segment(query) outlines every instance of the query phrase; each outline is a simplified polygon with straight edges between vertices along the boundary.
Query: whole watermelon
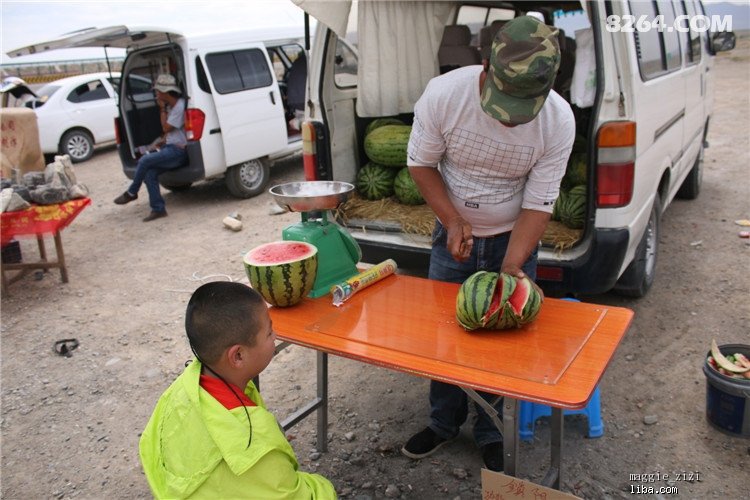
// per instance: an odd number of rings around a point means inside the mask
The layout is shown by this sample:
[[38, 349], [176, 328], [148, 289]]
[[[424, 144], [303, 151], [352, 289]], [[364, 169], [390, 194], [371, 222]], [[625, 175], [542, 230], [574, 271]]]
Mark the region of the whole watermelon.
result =
[[575, 187], [568, 192], [558, 210], [560, 221], [566, 226], [573, 229], [580, 229], [584, 227], [586, 212], [586, 186], [583, 185]]
[[567, 192], [561, 189], [557, 198], [553, 206], [553, 210], [551, 216], [551, 220], [560, 221], [560, 208], [565, 202], [567, 196]]
[[388, 197], [394, 194], [394, 183], [398, 170], [371, 162], [360, 169], [357, 175], [356, 182], [356, 186], [359, 193], [365, 198], [369, 200], [377, 200]]
[[568, 188], [571, 188], [579, 185], [586, 184], [587, 178], [587, 155], [584, 153], [573, 153], [570, 157], [567, 166], [565, 175], [562, 181], [562, 185]]
[[420, 205], [426, 203], [420, 192], [416, 184], [410, 174], [408, 167], [406, 167], [397, 172], [394, 183], [394, 191], [397, 199], [402, 203], [406, 205]]
[[374, 120], [368, 124], [365, 130], [364, 137], [368, 137], [369, 133], [376, 129], [386, 125], [405, 125], [401, 120], [394, 118], [378, 118]]
[[316, 278], [318, 266], [317, 248], [308, 242], [292, 241], [276, 241], [259, 246], [248, 252], [243, 259], [245, 270], [252, 287], [261, 294], [266, 301], [274, 306], [285, 307], [294, 305], [301, 301], [312, 289]]
[[485, 271], [479, 271], [468, 278], [460, 287], [456, 301], [456, 317], [459, 324], [467, 330], [472, 330], [480, 328], [497, 329], [504, 329], [520, 327], [533, 321], [539, 314], [543, 300], [543, 293], [527, 276], [522, 279], [503, 273], [497, 273]]
[[384, 125], [372, 131], [365, 137], [364, 146], [365, 152], [368, 158], [373, 162], [383, 165], [393, 167], [401, 167], [406, 166], [407, 158], [407, 149], [409, 138], [411, 131], [411, 126], [403, 125]]

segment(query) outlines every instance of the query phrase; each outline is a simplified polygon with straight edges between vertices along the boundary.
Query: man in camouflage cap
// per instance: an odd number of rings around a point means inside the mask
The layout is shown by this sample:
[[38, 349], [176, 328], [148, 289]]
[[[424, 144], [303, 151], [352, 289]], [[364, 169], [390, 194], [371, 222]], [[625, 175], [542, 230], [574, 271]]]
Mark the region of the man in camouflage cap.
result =
[[[459, 68], [432, 79], [414, 107], [414, 120], [409, 144], [407, 165], [424, 198], [436, 214], [428, 276], [432, 279], [461, 283], [477, 271], [500, 271], [519, 277], [526, 275], [536, 280], [536, 249], [550, 217], [571, 150], [575, 133], [575, 121], [569, 105], [552, 87], [561, 61], [556, 30], [528, 15], [508, 21], [495, 36], [492, 49], [483, 65]], [[401, 450], [404, 455], [416, 459], [426, 457], [457, 435], [468, 414], [467, 396], [460, 387], [432, 380], [430, 387], [430, 417], [428, 427], [411, 437]], [[503, 471], [502, 437], [484, 410], [478, 406], [473, 433], [487, 469]], [[502, 415], [502, 401], [488, 394], [481, 394]]]
[[497, 34], [493, 43], [488, 68], [481, 95], [482, 109], [490, 116], [507, 125], [525, 124], [535, 118], [541, 109], [551, 89], [558, 71], [561, 59], [558, 41], [558, 31], [529, 16], [522, 16], [506, 24]]

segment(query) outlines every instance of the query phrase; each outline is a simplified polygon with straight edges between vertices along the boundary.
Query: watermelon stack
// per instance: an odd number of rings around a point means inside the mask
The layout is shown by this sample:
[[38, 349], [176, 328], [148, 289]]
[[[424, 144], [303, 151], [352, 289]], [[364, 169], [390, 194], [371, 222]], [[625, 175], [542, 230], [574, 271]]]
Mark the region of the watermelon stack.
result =
[[468, 278], [460, 287], [456, 301], [456, 317], [459, 324], [467, 330], [474, 330], [479, 328], [498, 329], [518, 328], [535, 320], [539, 313], [543, 302], [543, 292], [527, 277], [520, 279], [505, 273], [497, 273], [485, 271], [479, 271]]
[[411, 130], [411, 126], [403, 125], [384, 125], [373, 130], [365, 137], [364, 146], [367, 157], [373, 162], [387, 166], [400, 168], [406, 166], [407, 156], [407, 147]]
[[318, 263], [317, 248], [308, 242], [292, 241], [277, 241], [258, 246], [247, 253], [243, 260], [246, 273], [253, 288], [260, 293], [267, 302], [275, 306], [282, 307], [292, 306], [300, 302], [312, 289], [317, 275]]
[[562, 201], [557, 209], [559, 220], [566, 226], [572, 229], [582, 229], [585, 223], [587, 198], [587, 190], [585, 185], [580, 185], [573, 188], [562, 197]]
[[408, 166], [399, 170], [395, 178], [394, 189], [396, 197], [400, 202], [406, 205], [420, 205], [426, 203], [420, 192], [418, 187], [409, 172]]
[[356, 181], [356, 186], [359, 193], [365, 198], [369, 200], [377, 200], [388, 197], [394, 194], [394, 183], [396, 176], [399, 171], [393, 168], [370, 162], [358, 171]]
[[374, 130], [383, 126], [388, 125], [405, 125], [401, 120], [394, 118], [377, 118], [368, 124], [365, 130], [364, 136], [366, 137]]

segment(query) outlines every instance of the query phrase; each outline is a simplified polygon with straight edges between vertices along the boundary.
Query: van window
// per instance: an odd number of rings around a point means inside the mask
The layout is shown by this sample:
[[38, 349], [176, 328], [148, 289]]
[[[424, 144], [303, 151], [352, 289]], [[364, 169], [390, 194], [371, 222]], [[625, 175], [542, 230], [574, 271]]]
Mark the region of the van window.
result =
[[195, 60], [197, 81], [199, 88], [203, 91], [210, 94], [212, 92], [210, 87], [206, 73], [202, 62], [199, 56], [196, 56]]
[[690, 28], [688, 19], [693, 19], [696, 15], [696, 11], [693, 2], [690, 0], [684, 0], [679, 2], [681, 10], [680, 14], [690, 16], [687, 18], [683, 18], [681, 22], [682, 27], [690, 30], [682, 35], [685, 37], [686, 59], [688, 65], [699, 63], [701, 56], [701, 52], [700, 33], [697, 32]]
[[96, 80], [81, 85], [77, 87], [68, 95], [67, 100], [74, 103], [88, 102], [111, 98], [103, 84], [100, 80]]
[[463, 5], [459, 7], [456, 19], [455, 24], [468, 26], [472, 35], [471, 45], [479, 46], [478, 36], [482, 27], [489, 25], [496, 20], [509, 20], [515, 18], [515, 11], [511, 9], [498, 8], [494, 8], [472, 5]]
[[[662, 55], [662, 41], [658, 31], [654, 29], [641, 31], [633, 30], [635, 43], [640, 72], [643, 79], [646, 80], [653, 78], [665, 72]], [[649, 23], [653, 21], [656, 15], [655, 5], [651, 2], [631, 1], [630, 6], [631, 13], [636, 20], [645, 15]]]
[[357, 84], [357, 79], [358, 61], [356, 56], [352, 50], [339, 39], [336, 46], [334, 73], [334, 80], [337, 87], [355, 87]]
[[671, 0], [658, 0], [657, 4], [659, 12], [663, 17], [664, 30], [660, 33], [664, 40], [665, 55], [666, 55], [667, 70], [672, 71], [681, 67], [681, 55], [678, 32], [667, 28], [675, 26], [675, 20], [676, 16], [674, 11], [674, 7]]
[[258, 48], [238, 51], [208, 54], [205, 59], [215, 88], [220, 94], [224, 94], [268, 86], [272, 84], [273, 80], [267, 62], [265, 54]]
[[267, 49], [268, 54], [276, 77], [276, 80], [280, 82], [283, 81], [286, 70], [286, 67], [281, 57], [278, 52], [274, 49]]

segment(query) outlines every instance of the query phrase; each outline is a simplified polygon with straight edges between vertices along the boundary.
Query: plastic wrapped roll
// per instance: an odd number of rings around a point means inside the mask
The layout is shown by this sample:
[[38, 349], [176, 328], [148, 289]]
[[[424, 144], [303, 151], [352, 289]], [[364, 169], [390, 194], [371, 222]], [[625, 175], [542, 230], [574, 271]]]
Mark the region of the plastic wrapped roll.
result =
[[347, 300], [357, 292], [395, 273], [397, 266], [396, 262], [392, 259], [388, 259], [363, 272], [356, 275], [343, 282], [333, 286], [330, 291], [333, 297], [333, 305], [339, 307]]

